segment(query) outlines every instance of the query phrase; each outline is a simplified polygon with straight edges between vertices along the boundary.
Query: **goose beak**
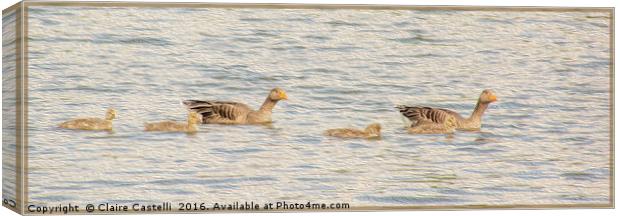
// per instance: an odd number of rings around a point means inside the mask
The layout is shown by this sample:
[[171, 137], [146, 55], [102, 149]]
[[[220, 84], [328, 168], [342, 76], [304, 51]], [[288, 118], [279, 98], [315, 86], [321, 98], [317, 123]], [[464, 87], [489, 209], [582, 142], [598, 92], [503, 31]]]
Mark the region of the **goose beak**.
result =
[[288, 97], [286, 93], [284, 92], [280, 92], [280, 93], [279, 97], [284, 100], [288, 100]]
[[490, 99], [491, 102], [494, 102], [498, 100], [496, 96], [495, 95], [491, 95], [489, 99]]

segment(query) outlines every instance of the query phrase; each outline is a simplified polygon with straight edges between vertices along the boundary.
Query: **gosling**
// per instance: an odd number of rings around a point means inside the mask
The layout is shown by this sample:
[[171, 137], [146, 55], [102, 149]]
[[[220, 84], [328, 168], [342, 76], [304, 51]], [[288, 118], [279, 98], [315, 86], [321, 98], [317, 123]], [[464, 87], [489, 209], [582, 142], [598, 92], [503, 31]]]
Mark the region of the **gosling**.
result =
[[93, 130], [95, 131], [100, 130], [104, 130], [111, 131], [113, 127], [112, 126], [112, 121], [116, 116], [116, 111], [110, 107], [106, 112], [105, 119], [97, 118], [80, 118], [67, 121], [60, 124], [59, 125], [60, 128], [80, 130]]
[[330, 129], [325, 131], [325, 135], [327, 136], [331, 136], [343, 138], [362, 138], [369, 139], [374, 138], [378, 138], [382, 135], [380, 135], [381, 125], [377, 123], [374, 123], [369, 125], [363, 130], [346, 128]]
[[200, 115], [195, 112], [189, 112], [187, 123], [176, 122], [172, 121], [166, 121], [151, 123], [145, 123], [145, 131], [155, 131], [176, 132], [180, 132], [193, 133], [197, 132], [197, 128], [196, 124], [200, 123], [201, 119]]
[[419, 122], [415, 125], [407, 129], [409, 133], [418, 134], [449, 134], [454, 133], [458, 125], [457, 120], [454, 116], [447, 116], [444, 121], [440, 123], [428, 122]]

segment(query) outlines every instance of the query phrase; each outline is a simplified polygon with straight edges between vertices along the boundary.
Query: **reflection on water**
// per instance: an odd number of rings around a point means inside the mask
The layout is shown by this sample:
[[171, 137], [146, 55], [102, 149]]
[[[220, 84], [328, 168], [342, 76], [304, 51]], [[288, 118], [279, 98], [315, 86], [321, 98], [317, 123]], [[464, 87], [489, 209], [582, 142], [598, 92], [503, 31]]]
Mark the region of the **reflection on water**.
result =
[[[610, 90], [609, 14], [576, 12], [518, 12], [359, 10], [311, 10], [53, 7], [34, 6], [29, 8], [30, 144], [29, 197], [33, 203], [147, 202], [199, 200], [225, 202], [244, 200], [259, 202], [278, 201], [349, 202], [352, 206], [542, 204], [609, 203]], [[169, 119], [183, 121], [187, 114], [180, 102], [184, 99], [213, 99], [242, 101], [257, 109], [271, 88], [278, 86], [286, 90], [290, 99], [275, 106], [272, 125], [201, 125], [198, 134], [142, 132], [144, 122]], [[399, 104], [445, 107], [469, 116], [481, 89], [494, 89], [500, 99], [486, 112], [482, 130], [478, 132], [458, 132], [452, 135], [412, 135], [405, 132], [407, 122], [393, 106]], [[118, 110], [114, 132], [77, 132], [55, 128], [59, 122], [79, 116], [100, 116], [108, 106]], [[324, 129], [346, 127], [362, 128], [373, 121], [383, 124], [382, 140], [339, 139], [322, 136]]]

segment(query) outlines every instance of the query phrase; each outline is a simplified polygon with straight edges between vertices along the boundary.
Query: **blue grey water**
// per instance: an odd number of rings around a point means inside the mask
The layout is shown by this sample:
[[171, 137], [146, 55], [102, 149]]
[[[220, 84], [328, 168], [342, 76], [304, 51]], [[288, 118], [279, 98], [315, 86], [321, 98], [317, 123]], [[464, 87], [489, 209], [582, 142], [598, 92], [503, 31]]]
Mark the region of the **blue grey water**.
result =
[[16, 199], [16, 145], [16, 81], [16, 16], [15, 12], [3, 13], [2, 20], [2, 108], [2, 199], [12, 200]]
[[[31, 203], [43, 204], [105, 202], [231, 202], [235, 201], [348, 202], [352, 207], [371, 206], [606, 204], [610, 201], [610, 14], [600, 12], [470, 11], [267, 9], [214, 8], [118, 8], [29, 6], [29, 99], [29, 194]], [[257, 108], [274, 86], [286, 89], [290, 99], [276, 104], [271, 126], [240, 126], [202, 125], [196, 135], [143, 132], [143, 122], [171, 120], [185, 121], [187, 111], [179, 102], [184, 99], [213, 99], [239, 101]], [[393, 108], [398, 104], [438, 106], [451, 109], [469, 116], [482, 89], [494, 89], [499, 99], [485, 114], [482, 130], [478, 132], [458, 132], [452, 135], [414, 135], [406, 133], [407, 120]], [[61, 121], [81, 116], [102, 117], [109, 106], [119, 110], [113, 132], [79, 132], [56, 128]], [[374, 122], [383, 124], [383, 138], [379, 140], [347, 140], [323, 137], [324, 129], [343, 127], [361, 127]]]

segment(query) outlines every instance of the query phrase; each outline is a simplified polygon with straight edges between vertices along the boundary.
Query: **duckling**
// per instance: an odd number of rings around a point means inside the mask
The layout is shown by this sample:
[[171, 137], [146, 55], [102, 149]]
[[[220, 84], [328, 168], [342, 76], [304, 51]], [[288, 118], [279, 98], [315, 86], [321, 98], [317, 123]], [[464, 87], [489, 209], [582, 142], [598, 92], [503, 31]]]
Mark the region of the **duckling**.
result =
[[363, 130], [347, 128], [330, 129], [325, 131], [325, 135], [327, 136], [331, 136], [343, 138], [364, 138], [368, 139], [373, 138], [378, 138], [381, 136], [380, 133], [381, 128], [380, 124], [376, 123], [374, 123], [369, 125]]
[[166, 121], [151, 123], [145, 123], [145, 131], [159, 131], [178, 132], [195, 133], [197, 130], [196, 124], [200, 123], [202, 117], [198, 113], [194, 112], [189, 112], [187, 123], [176, 122], [172, 121]]
[[454, 133], [458, 125], [456, 117], [449, 115], [448, 114], [441, 123], [437, 123], [428, 121], [419, 121], [414, 125], [412, 127], [408, 128], [408, 132], [418, 134], [449, 134]]
[[70, 120], [59, 124], [60, 128], [72, 129], [83, 130], [108, 130], [108, 131], [112, 130], [112, 121], [116, 116], [116, 111], [110, 107], [106, 112], [105, 119], [95, 118], [82, 118]]

